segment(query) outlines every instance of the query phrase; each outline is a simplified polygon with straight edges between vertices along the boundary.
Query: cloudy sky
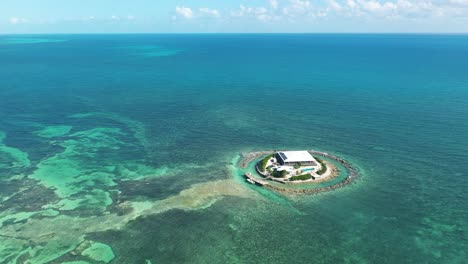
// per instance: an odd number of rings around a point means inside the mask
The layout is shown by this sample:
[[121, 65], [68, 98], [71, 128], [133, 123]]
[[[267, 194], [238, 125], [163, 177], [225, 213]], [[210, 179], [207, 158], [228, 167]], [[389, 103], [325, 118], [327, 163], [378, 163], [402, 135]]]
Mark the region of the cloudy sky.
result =
[[0, 34], [11, 33], [110, 33], [125, 32], [129, 33], [152, 32], [169, 33], [190, 32], [218, 32], [222, 33], [237, 32], [440, 32], [468, 32], [468, 0], [297, 0], [65, 0], [0, 0]]

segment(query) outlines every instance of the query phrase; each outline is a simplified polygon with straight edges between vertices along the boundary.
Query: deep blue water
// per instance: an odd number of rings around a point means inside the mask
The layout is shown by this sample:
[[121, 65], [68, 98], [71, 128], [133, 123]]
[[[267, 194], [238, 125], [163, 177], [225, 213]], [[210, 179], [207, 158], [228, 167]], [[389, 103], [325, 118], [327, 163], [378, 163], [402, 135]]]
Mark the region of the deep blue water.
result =
[[[14, 228], [21, 237], [51, 234], [46, 227], [52, 223], [69, 226], [75, 216], [87, 222], [89, 217], [115, 213], [112, 205], [122, 201], [158, 201], [173, 196], [195, 184], [233, 178], [228, 166], [240, 152], [269, 149], [320, 149], [345, 157], [359, 167], [363, 175], [355, 184], [335, 192], [291, 199], [289, 207], [278, 201], [227, 196], [202, 209], [190, 210], [173, 209], [162, 213], [145, 215], [116, 228], [77, 231], [82, 238], [110, 245], [115, 255], [113, 263], [240, 263], [465, 263], [468, 256], [468, 35], [211, 35], [96, 35], [0, 36], [0, 130], [5, 135], [0, 145], [0, 221], [10, 215], [43, 210], [52, 206], [60, 216], [29, 216], [20, 221], [2, 221], [0, 235], [9, 236]], [[0, 243], [0, 262], [12, 263], [17, 256], [38, 263], [80, 260], [97, 263], [87, 256], [76, 257], [69, 253], [79, 243], [58, 233], [46, 242], [38, 239], [27, 242], [10, 238]], [[56, 133], [58, 126], [68, 126], [70, 130], [46, 137], [37, 132], [48, 128]], [[84, 199], [77, 208], [67, 209], [59, 202]], [[33, 255], [58, 255], [48, 259]], [[65, 179], [73, 179], [65, 185], [59, 184]], [[27, 231], [26, 225], [32, 226], [36, 231]], [[41, 253], [28, 251], [28, 246]], [[106, 204], [107, 193], [112, 201]], [[57, 194], [61, 189], [66, 195]]]

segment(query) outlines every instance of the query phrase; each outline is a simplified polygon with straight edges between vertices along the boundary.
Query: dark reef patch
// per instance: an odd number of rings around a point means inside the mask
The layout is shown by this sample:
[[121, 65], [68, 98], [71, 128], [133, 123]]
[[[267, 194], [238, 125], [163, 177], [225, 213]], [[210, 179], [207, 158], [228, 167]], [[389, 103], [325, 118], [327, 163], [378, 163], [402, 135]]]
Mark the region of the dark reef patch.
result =
[[[233, 243], [235, 232], [227, 223], [232, 222], [232, 215], [227, 213], [221, 204], [216, 204], [207, 209], [199, 211], [172, 210], [162, 214], [140, 217], [130, 223], [122, 230], [115, 230], [89, 234], [87, 238], [111, 245], [117, 257], [112, 263], [144, 263], [147, 259], [154, 263], [201, 263], [209, 261], [205, 263], [232, 263], [232, 258], [222, 250], [216, 250], [217, 247], [224, 248], [233, 248], [235, 244], [227, 245]], [[203, 257], [203, 261], [198, 258]]]
[[42, 206], [55, 203], [58, 201], [58, 198], [53, 190], [47, 188], [33, 180], [27, 179], [23, 179], [19, 180], [14, 180], [6, 182], [4, 181], [0, 181], [0, 190], [2, 190], [3, 195], [9, 198], [4, 201], [0, 204], [0, 210], [2, 211], [15, 208], [13, 209], [17, 210], [31, 212], [38, 211], [42, 210]]

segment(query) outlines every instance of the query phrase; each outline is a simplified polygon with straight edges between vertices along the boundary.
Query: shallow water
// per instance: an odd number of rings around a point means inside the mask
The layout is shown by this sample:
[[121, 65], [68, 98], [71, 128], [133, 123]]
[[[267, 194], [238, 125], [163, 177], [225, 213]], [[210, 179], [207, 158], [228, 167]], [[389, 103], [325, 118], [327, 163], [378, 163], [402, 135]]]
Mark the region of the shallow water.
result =
[[[77, 261], [84, 263], [344, 263], [464, 263], [468, 256], [467, 152], [468, 148], [468, 37], [459, 35], [62, 35], [60, 36], [0, 36], [0, 216], [0, 263], [63, 263]], [[243, 171], [235, 166], [241, 153], [269, 149], [318, 149], [343, 157], [358, 167], [362, 175], [355, 183], [342, 189], [317, 195], [286, 197], [244, 182], [241, 176]]]

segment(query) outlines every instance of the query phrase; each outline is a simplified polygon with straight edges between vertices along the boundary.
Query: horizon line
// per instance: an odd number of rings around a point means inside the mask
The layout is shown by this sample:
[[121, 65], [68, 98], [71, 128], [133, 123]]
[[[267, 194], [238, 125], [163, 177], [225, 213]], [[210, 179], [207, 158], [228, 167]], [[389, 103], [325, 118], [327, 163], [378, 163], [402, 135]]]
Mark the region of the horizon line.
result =
[[468, 32], [60, 32], [38, 33], [1, 33], [0, 31], [0, 36], [17, 35], [468, 35]]

